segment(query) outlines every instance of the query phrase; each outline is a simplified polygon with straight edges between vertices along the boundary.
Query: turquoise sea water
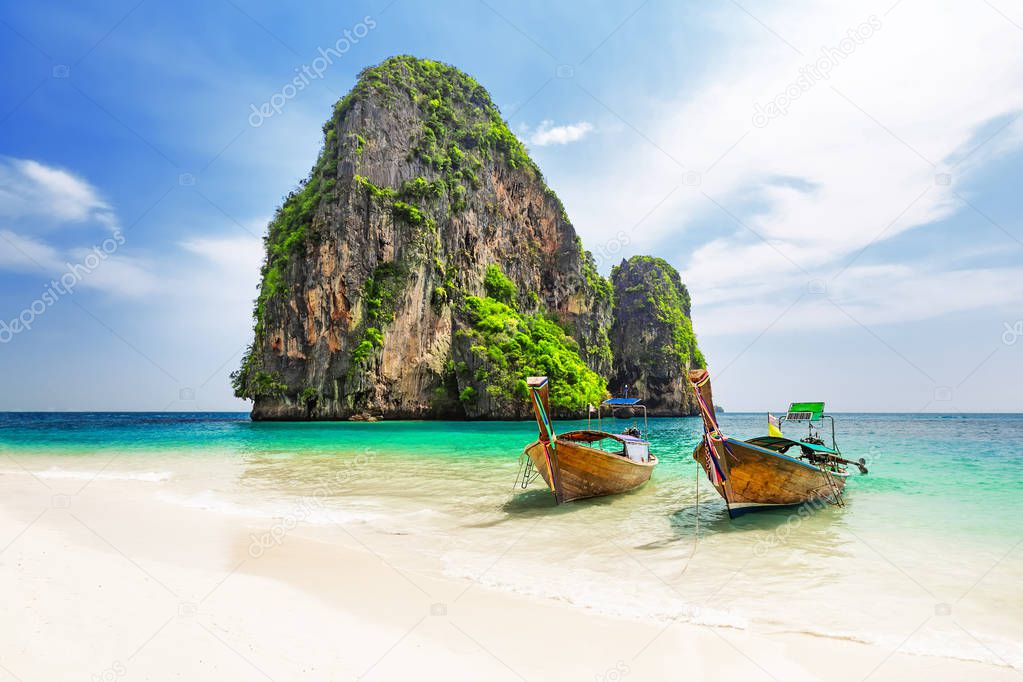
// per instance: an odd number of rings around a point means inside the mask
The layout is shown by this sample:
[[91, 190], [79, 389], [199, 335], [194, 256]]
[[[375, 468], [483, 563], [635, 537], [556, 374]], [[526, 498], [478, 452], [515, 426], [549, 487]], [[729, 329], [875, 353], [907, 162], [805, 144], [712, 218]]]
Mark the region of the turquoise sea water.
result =
[[[280, 517], [310, 498], [323, 502], [315, 516], [303, 512], [302, 520], [401, 537], [450, 575], [631, 617], [671, 619], [682, 613], [696, 622], [792, 631], [865, 640], [910, 651], [994, 662], [1023, 662], [1023, 592], [1018, 579], [1023, 569], [1023, 415], [836, 414], [838, 443], [847, 458], [866, 458], [871, 473], [849, 479], [845, 508], [828, 507], [802, 516], [788, 512], [757, 513], [732, 521], [690, 455], [702, 432], [698, 418], [651, 419], [649, 437], [660, 462], [649, 484], [630, 494], [557, 506], [540, 480], [525, 490], [514, 487], [522, 447], [536, 438], [533, 422], [252, 423], [245, 414], [207, 413], [7, 413], [0, 418], [0, 468], [15, 473], [24, 466], [44, 476], [116, 476], [119, 471], [159, 484], [165, 498], [204, 508]], [[726, 434], [746, 438], [766, 433], [766, 415], [727, 413], [719, 419]], [[619, 431], [632, 420], [603, 420], [605, 429]], [[587, 427], [583, 421], [556, 423], [558, 431]]]
[[[4, 413], [0, 415], [0, 447], [10, 452], [80, 455], [110, 451], [136, 453], [172, 450], [199, 456], [211, 450], [276, 457], [320, 455], [355, 456], [369, 448], [392, 463], [406, 458], [411, 462], [428, 461], [437, 471], [469, 465], [479, 474], [489, 466], [506, 467], [534, 437], [535, 426], [530, 422], [254, 423], [243, 413]], [[877, 513], [898, 518], [898, 525], [912, 524], [914, 528], [1018, 538], [1023, 522], [1023, 461], [1023, 415], [901, 414], [838, 414], [837, 439], [845, 457], [867, 459], [871, 474], [851, 478], [848, 497], [858, 513]], [[661, 461], [653, 480], [692, 482], [696, 466], [690, 455], [702, 433], [699, 419], [650, 419], [650, 440]], [[727, 434], [745, 438], [766, 432], [765, 415], [730, 413], [721, 415], [721, 427]], [[619, 431], [633, 420], [604, 419], [605, 428]], [[560, 432], [588, 426], [586, 421], [558, 422]]]

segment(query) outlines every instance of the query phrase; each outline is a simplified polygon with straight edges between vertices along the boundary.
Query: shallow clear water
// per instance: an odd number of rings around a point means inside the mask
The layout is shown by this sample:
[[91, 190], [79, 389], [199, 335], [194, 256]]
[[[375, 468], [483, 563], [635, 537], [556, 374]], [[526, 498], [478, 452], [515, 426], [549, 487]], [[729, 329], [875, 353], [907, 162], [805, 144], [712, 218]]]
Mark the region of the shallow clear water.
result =
[[[86, 478], [105, 465], [103, 477], [131, 477], [154, 484], [168, 501], [269, 519], [290, 515], [307, 524], [355, 530], [367, 537], [397, 537], [444, 573], [628, 617], [687, 620], [706, 624], [810, 633], [875, 642], [901, 650], [1020, 665], [1023, 661], [1023, 547], [1023, 415], [838, 415], [838, 441], [845, 457], [867, 459], [871, 474], [849, 479], [845, 508], [751, 514], [732, 521], [690, 454], [702, 433], [699, 419], [651, 419], [650, 440], [661, 461], [649, 484], [629, 494], [556, 506], [539, 479], [526, 491], [514, 487], [522, 447], [536, 437], [533, 422], [251, 423], [245, 414], [0, 414], [0, 468], [16, 472], [23, 465], [44, 476]], [[722, 430], [743, 439], [766, 432], [764, 414], [722, 414]], [[558, 431], [584, 427], [586, 422], [559, 422]], [[619, 430], [632, 422], [605, 420], [605, 428]]]

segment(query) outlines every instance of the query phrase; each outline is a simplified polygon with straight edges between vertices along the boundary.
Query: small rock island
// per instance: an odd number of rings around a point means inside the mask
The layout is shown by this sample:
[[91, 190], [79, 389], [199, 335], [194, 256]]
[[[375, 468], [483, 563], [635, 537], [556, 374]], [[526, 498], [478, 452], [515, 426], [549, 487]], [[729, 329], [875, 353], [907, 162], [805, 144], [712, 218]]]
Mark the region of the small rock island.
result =
[[688, 369], [705, 366], [690, 320], [690, 297], [677, 271], [662, 259], [636, 256], [614, 267], [610, 279], [601, 276], [559, 201], [480, 83], [456, 68], [434, 61], [398, 55], [362, 72], [353, 90], [339, 101], [324, 127], [324, 146], [307, 179], [285, 198], [268, 227], [261, 285], [254, 312], [254, 339], [233, 379], [236, 396], [253, 400], [254, 420], [435, 419], [511, 419], [531, 416], [524, 376], [549, 375], [552, 406], [559, 417], [585, 416], [588, 406], [627, 387], [648, 405], [651, 415], [675, 416], [695, 414], [694, 397], [686, 379]]

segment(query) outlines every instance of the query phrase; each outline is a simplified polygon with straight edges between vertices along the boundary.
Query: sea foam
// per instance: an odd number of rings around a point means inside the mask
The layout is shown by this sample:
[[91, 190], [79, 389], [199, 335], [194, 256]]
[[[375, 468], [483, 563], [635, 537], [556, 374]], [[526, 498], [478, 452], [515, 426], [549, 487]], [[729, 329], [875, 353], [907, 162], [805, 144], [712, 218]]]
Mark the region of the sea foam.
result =
[[69, 470], [52, 467], [34, 474], [37, 478], [48, 479], [55, 479], [120, 481], [138, 481], [160, 483], [174, 478], [171, 472], [134, 472]]

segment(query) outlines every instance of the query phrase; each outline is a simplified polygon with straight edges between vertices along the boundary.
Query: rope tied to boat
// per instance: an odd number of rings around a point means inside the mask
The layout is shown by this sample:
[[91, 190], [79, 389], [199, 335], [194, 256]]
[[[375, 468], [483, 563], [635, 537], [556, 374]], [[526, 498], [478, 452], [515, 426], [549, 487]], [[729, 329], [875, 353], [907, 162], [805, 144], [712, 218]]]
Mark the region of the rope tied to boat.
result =
[[699, 540], [700, 534], [700, 489], [699, 484], [701, 471], [698, 465], [695, 471], [695, 489], [696, 493], [695, 512], [695, 534], [693, 546], [690, 555], [687, 559], [686, 563], [679, 575], [681, 576], [685, 574], [695, 554]]

